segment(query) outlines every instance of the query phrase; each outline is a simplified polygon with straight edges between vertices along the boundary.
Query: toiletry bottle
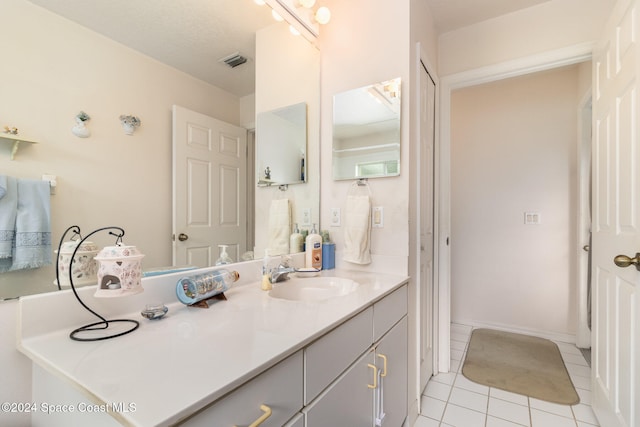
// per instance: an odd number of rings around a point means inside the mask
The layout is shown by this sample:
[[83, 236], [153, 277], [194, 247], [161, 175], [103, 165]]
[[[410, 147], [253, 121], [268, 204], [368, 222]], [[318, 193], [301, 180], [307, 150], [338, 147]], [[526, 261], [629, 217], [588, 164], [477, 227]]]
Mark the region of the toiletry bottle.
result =
[[328, 230], [322, 230], [322, 270], [335, 268], [335, 243], [331, 242], [330, 236]]
[[218, 245], [218, 247], [222, 249], [221, 250], [219, 258], [216, 260], [215, 265], [220, 265], [233, 263], [233, 261], [229, 256], [226, 251], [226, 249], [229, 245]]
[[305, 266], [308, 268], [313, 268], [318, 270], [322, 269], [322, 237], [316, 232], [315, 223], [309, 235], [307, 236], [305, 244]]
[[303, 235], [300, 233], [297, 222], [294, 227], [294, 230], [290, 237], [290, 253], [292, 254], [296, 253], [303, 252], [303, 246], [304, 240]]
[[176, 293], [179, 300], [186, 305], [191, 305], [226, 291], [239, 279], [239, 272], [220, 269], [205, 273], [183, 277], [178, 280], [176, 287]]

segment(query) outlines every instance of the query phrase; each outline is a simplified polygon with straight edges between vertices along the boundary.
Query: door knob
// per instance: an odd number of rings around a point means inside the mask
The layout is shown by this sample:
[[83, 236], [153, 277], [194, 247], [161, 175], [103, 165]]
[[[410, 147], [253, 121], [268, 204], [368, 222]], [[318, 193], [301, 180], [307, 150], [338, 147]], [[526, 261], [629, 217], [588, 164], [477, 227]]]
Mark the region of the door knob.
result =
[[589, 252], [590, 250], [590, 246], [588, 245], [584, 245], [582, 249], [586, 252]]
[[627, 267], [631, 265], [635, 265], [636, 269], [640, 272], [640, 253], [636, 253], [635, 257], [631, 258], [625, 255], [619, 255], [614, 258], [614, 262], [617, 266], [622, 267]]
[[180, 233], [178, 237], [179, 242], [180, 241], [184, 241], [188, 240], [189, 236], [183, 233]]

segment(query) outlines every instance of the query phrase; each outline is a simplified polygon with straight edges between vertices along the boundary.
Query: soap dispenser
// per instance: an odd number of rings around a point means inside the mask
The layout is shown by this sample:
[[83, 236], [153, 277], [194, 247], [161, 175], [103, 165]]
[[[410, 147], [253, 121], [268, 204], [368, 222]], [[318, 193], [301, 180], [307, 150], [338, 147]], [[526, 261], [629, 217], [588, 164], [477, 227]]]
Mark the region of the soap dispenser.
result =
[[233, 263], [233, 261], [229, 256], [226, 251], [228, 245], [218, 245], [218, 247], [222, 249], [221, 250], [219, 258], [216, 260], [215, 265], [220, 265]]
[[318, 270], [322, 270], [322, 237], [317, 232], [315, 224], [314, 223], [312, 230], [306, 238], [305, 247], [305, 266], [308, 268], [313, 268]]
[[294, 230], [290, 237], [290, 254], [294, 254], [296, 253], [303, 252], [304, 244], [304, 239], [303, 235], [302, 235], [299, 230], [297, 222], [294, 227]]

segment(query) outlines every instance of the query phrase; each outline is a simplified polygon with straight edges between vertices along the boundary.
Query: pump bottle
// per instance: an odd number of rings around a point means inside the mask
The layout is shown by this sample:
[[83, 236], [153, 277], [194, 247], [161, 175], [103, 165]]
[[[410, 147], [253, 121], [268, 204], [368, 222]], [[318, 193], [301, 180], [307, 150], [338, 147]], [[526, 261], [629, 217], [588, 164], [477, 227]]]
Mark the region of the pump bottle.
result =
[[308, 268], [313, 268], [318, 270], [322, 270], [322, 238], [317, 232], [315, 224], [314, 223], [312, 230], [306, 238], [305, 245], [305, 266]]

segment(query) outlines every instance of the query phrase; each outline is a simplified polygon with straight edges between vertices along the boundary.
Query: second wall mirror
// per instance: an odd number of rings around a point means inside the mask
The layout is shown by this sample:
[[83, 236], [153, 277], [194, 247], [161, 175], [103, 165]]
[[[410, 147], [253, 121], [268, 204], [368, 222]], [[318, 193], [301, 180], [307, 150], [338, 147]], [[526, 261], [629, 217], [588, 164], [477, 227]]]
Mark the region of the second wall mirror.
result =
[[400, 146], [401, 78], [396, 78], [391, 80], [380, 82], [334, 95], [333, 134], [333, 153], [332, 158], [333, 180], [342, 180], [396, 176], [400, 174]]

